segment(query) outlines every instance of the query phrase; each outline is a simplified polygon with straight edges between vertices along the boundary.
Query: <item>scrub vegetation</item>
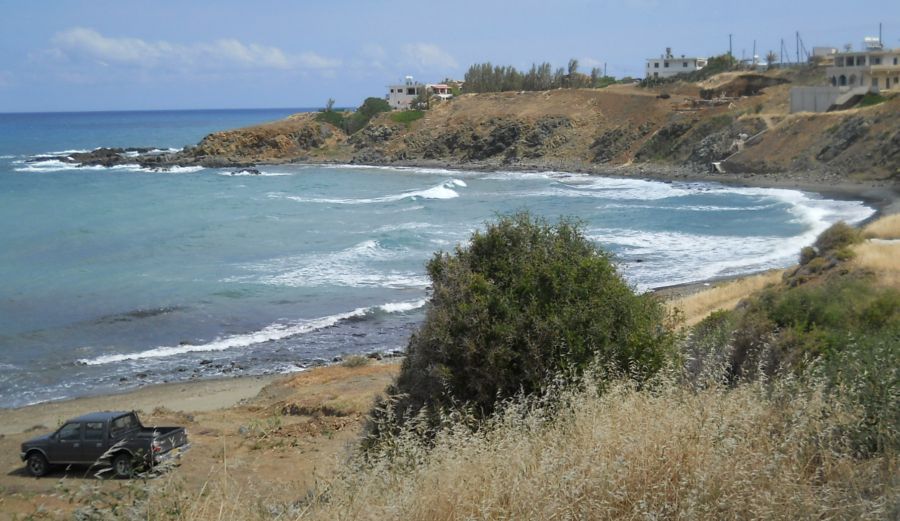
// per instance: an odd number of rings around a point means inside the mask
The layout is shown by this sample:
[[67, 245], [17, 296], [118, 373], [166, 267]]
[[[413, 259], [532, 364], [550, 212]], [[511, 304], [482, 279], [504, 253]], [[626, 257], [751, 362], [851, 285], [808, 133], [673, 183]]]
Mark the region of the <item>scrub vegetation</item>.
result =
[[133, 512], [143, 519], [698, 519], [896, 519], [900, 514], [898, 451], [900, 447], [900, 288], [884, 284], [859, 262], [858, 250], [867, 246], [858, 230], [839, 224], [824, 232], [798, 265], [731, 309], [715, 311], [693, 327], [682, 328], [655, 298], [635, 294], [616, 273], [608, 255], [592, 246], [574, 222], [548, 223], [524, 213], [502, 217], [453, 251], [437, 253], [428, 265], [434, 291], [425, 322], [412, 339], [400, 375], [373, 413], [367, 438], [336, 473], [285, 503], [254, 491], [236, 492], [226, 472], [215, 474], [196, 497], [163, 482], [154, 493], [142, 495]]

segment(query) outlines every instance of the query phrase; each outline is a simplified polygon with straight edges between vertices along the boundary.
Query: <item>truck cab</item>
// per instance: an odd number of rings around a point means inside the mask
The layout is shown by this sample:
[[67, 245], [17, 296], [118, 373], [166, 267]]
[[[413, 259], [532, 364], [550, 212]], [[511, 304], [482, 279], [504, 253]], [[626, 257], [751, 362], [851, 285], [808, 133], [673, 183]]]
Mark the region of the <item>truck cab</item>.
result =
[[46, 474], [52, 465], [87, 465], [91, 467], [110, 467], [120, 477], [130, 476], [135, 468], [155, 466], [165, 460], [180, 456], [188, 447], [186, 431], [180, 427], [144, 427], [134, 412], [115, 411], [91, 413], [68, 420], [53, 433], [32, 439], [22, 444], [21, 457], [29, 473], [36, 477]]

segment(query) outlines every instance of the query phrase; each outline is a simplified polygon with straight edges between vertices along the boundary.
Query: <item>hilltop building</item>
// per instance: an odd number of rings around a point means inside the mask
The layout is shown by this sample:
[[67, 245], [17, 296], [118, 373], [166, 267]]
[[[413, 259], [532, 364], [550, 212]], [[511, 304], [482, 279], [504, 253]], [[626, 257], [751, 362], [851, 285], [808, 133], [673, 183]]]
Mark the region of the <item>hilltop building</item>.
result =
[[676, 57], [671, 53], [671, 48], [666, 48], [666, 53], [658, 58], [653, 58], [647, 59], [646, 72], [646, 78], [668, 78], [680, 74], [693, 72], [704, 68], [707, 64], [707, 58], [691, 57], [687, 57], [683, 55]]
[[791, 112], [823, 112], [851, 105], [870, 92], [900, 91], [900, 48], [884, 50], [880, 38], [865, 38], [865, 51], [832, 52], [833, 63], [826, 67], [826, 76], [829, 86], [811, 87], [795, 87], [791, 89]]
[[419, 94], [423, 92], [427, 92], [442, 99], [447, 99], [452, 98], [451, 86], [443, 83], [437, 84], [425, 84], [415, 81], [412, 76], [406, 76], [403, 84], [388, 85], [388, 93], [385, 98], [393, 110], [404, 110], [408, 109]]
[[874, 47], [864, 51], [854, 52], [842, 52], [834, 54], [834, 64], [826, 68], [826, 76], [833, 87], [867, 87], [874, 92], [900, 89], [900, 48], [885, 50], [879, 47]]

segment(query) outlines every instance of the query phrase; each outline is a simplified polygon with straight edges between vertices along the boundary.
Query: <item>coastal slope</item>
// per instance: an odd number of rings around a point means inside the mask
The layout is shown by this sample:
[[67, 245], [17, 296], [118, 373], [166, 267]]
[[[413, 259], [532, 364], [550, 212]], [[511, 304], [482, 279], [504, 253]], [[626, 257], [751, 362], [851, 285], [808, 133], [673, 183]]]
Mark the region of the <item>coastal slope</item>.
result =
[[[198, 144], [177, 153], [149, 158], [155, 165], [199, 165], [209, 167], [244, 167], [262, 163], [322, 162], [491, 169], [563, 169], [572, 171], [606, 173], [662, 172], [677, 175], [706, 173], [738, 179], [753, 174], [773, 175], [801, 182], [862, 182], [894, 186], [900, 172], [900, 98], [894, 97], [872, 106], [826, 113], [788, 114], [789, 89], [812, 81], [795, 73], [778, 72], [765, 75], [723, 74], [699, 83], [678, 83], [646, 88], [635, 85], [615, 85], [605, 89], [563, 89], [550, 91], [467, 94], [436, 105], [411, 122], [397, 116], [397, 112], [380, 114], [352, 136], [317, 117], [317, 113], [301, 113], [280, 121], [210, 134]], [[90, 164], [98, 150], [72, 160]]]

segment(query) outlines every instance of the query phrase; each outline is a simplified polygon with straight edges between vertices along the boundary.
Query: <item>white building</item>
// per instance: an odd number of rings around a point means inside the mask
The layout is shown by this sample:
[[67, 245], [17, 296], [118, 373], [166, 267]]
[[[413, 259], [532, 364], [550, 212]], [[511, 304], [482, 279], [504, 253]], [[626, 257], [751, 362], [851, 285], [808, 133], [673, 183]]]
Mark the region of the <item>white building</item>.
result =
[[693, 72], [701, 69], [705, 67], [707, 63], [706, 58], [680, 56], [676, 58], [671, 52], [671, 48], [667, 48], [666, 53], [658, 58], [653, 58], [647, 59], [646, 72], [645, 78], [668, 78], [680, 74]]
[[834, 64], [826, 68], [826, 75], [831, 85], [837, 87], [868, 87], [871, 92], [900, 90], [900, 49], [884, 50], [879, 44], [875, 45], [867, 40], [868, 50], [856, 52], [839, 52], [834, 55]]
[[445, 84], [423, 84], [415, 81], [412, 76], [406, 76], [403, 84], [392, 85], [388, 86], [388, 92], [386, 99], [393, 110], [406, 110], [423, 90], [442, 99], [448, 99], [452, 97], [451, 88]]
[[426, 86], [415, 81], [412, 76], [406, 76], [403, 84], [391, 85], [387, 88], [389, 89], [386, 99], [393, 110], [403, 110], [408, 109], [419, 93], [420, 89], [424, 89]]

